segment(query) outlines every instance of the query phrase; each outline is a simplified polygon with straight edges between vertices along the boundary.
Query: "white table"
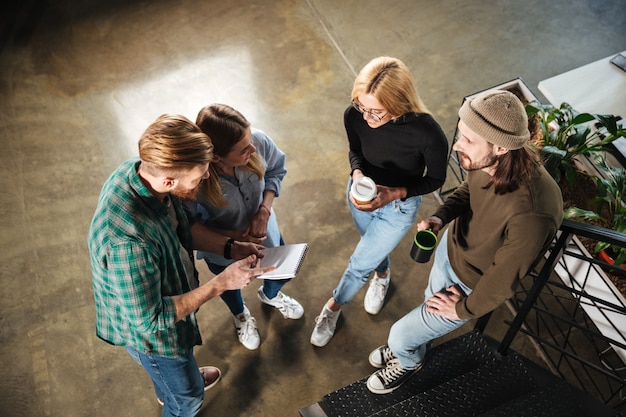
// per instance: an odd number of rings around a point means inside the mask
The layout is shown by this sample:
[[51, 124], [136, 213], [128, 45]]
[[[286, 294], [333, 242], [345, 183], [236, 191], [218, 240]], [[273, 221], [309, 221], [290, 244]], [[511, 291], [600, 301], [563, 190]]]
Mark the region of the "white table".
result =
[[[623, 117], [619, 124], [626, 125], [626, 73], [609, 62], [617, 53], [610, 56], [542, 81], [538, 85], [539, 89], [553, 106], [558, 107], [564, 102], [569, 103], [576, 111], [597, 114], [610, 114]], [[626, 165], [626, 139], [620, 138], [612, 143], [619, 154], [614, 154], [622, 166]], [[621, 51], [622, 55], [626, 55], [626, 51]]]
[[[564, 73], [539, 82], [538, 87], [551, 104], [558, 108], [562, 102], [566, 102], [579, 112], [619, 115], [626, 120], [626, 73], [609, 62], [617, 53], [610, 56]], [[626, 55], [626, 50], [621, 53]]]

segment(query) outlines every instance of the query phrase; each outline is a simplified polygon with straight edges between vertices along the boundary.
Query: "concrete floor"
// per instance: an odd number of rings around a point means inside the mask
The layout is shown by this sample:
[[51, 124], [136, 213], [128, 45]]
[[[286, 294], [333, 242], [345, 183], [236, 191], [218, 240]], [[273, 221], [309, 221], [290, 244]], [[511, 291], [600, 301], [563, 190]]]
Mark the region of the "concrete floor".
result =
[[[207, 395], [201, 416], [298, 416], [298, 409], [319, 401], [323, 395], [371, 373], [366, 354], [385, 341], [391, 323], [422, 301], [428, 266], [413, 263], [408, 257], [409, 235], [392, 255], [393, 281], [386, 306], [378, 316], [369, 316], [362, 308], [364, 289], [345, 309], [336, 335], [326, 348], [315, 348], [308, 342], [315, 318], [337, 283], [358, 238], [343, 197], [349, 166], [342, 117], [356, 72], [374, 56], [389, 55], [403, 59], [412, 70], [422, 96], [449, 137], [453, 135], [462, 96], [521, 76], [536, 94], [538, 81], [626, 49], [626, 3], [622, 0], [435, 1], [361, 0], [194, 1], [190, 0], [130, 1], [69, 0], [50, 2], [32, 0], [4, 8], [0, 62], [0, 173], [0, 343], [0, 416], [160, 416], [149, 378], [122, 349], [108, 346], [95, 337], [93, 300], [86, 240], [88, 226], [103, 182], [120, 162], [136, 154], [136, 142], [143, 129], [163, 112], [182, 113], [194, 121], [198, 108], [213, 102], [224, 102], [242, 111], [255, 126], [266, 131], [288, 155], [288, 171], [282, 195], [274, 205], [287, 242], [308, 242], [312, 246], [300, 275], [284, 289], [304, 304], [305, 318], [292, 322], [258, 304], [255, 284], [243, 292], [258, 323], [263, 343], [257, 351], [248, 351], [237, 342], [230, 316], [220, 299], [210, 300], [198, 313], [205, 344], [195, 349], [199, 363], [218, 365], [224, 372], [223, 381]], [[419, 217], [429, 215], [437, 202], [432, 195], [426, 196]], [[203, 281], [211, 277], [205, 266], [199, 264]]]

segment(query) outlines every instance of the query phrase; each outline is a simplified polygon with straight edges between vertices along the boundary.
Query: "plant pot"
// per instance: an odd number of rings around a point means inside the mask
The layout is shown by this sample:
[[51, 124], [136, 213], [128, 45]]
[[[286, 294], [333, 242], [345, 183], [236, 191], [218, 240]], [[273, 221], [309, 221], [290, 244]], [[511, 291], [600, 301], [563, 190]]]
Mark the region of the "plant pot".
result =
[[[598, 258], [603, 261], [611, 265], [614, 265], [614, 259], [611, 252], [612, 252], [609, 248], [608, 250], [602, 250], [598, 252]], [[622, 264], [621, 263], [620, 268], [625, 269], [626, 269], [626, 264]], [[615, 270], [617, 271], [612, 271], [615, 273], [624, 274], [624, 272]]]

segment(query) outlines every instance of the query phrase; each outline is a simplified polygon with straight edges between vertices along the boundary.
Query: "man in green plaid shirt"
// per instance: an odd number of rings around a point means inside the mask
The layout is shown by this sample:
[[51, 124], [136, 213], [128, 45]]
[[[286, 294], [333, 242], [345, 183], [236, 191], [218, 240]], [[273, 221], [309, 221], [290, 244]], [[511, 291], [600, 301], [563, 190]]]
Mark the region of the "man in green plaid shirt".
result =
[[[202, 404], [205, 390], [213, 386], [220, 378], [221, 372], [215, 367], [197, 367], [192, 348], [202, 343], [194, 312], [204, 303], [225, 291], [243, 288], [255, 277], [272, 269], [255, 266], [260, 246], [247, 242], [237, 242], [197, 225], [191, 227], [183, 209], [181, 200], [195, 200], [202, 180], [208, 178], [208, 168], [213, 155], [213, 146], [210, 140], [198, 127], [183, 116], [163, 115], [147, 128], [139, 140], [139, 158], [123, 162], [104, 184], [89, 232], [89, 244], [96, 311], [96, 331], [99, 338], [112, 345], [124, 346], [129, 353], [150, 375], [159, 401], [163, 406], [163, 416], [196, 416]], [[193, 249], [223, 253], [240, 260], [203, 285], [199, 285], [198, 274], [193, 263]]]

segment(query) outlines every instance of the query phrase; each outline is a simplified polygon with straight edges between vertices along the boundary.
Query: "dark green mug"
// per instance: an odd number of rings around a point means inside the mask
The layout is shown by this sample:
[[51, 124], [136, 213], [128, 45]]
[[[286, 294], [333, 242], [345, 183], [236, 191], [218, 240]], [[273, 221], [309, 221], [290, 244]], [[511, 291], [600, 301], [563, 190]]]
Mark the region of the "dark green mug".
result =
[[428, 262], [437, 244], [438, 239], [436, 234], [431, 229], [426, 229], [417, 232], [414, 237], [412, 246], [410, 251], [410, 255], [413, 260], [419, 263], [424, 263]]

